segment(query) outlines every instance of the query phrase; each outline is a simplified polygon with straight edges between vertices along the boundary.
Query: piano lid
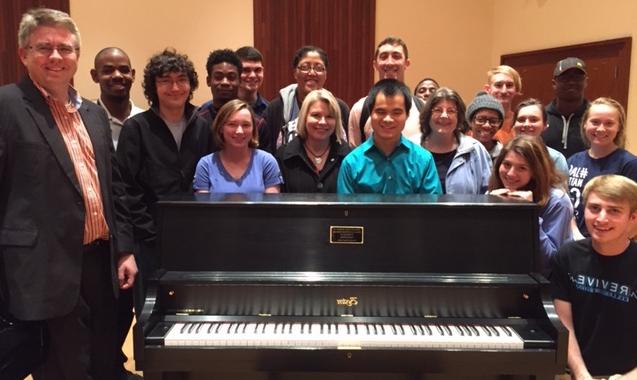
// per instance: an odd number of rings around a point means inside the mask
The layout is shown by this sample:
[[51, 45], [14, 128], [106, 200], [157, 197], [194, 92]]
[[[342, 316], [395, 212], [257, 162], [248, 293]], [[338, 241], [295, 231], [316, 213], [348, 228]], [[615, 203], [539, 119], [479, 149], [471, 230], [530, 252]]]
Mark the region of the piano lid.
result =
[[538, 250], [538, 205], [484, 195], [412, 195], [408, 196], [311, 194], [197, 194], [178, 198], [166, 199], [157, 203], [157, 222], [161, 268], [170, 271], [346, 272], [445, 273], [494, 273], [525, 274], [535, 271], [539, 263]]

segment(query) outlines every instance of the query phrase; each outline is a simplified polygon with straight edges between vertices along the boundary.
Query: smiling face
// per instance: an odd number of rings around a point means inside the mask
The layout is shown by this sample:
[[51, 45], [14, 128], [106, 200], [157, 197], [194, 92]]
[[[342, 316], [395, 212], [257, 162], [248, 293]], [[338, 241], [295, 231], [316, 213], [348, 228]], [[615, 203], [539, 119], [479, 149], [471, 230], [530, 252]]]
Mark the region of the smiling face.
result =
[[91, 70], [91, 75], [94, 82], [99, 84], [102, 97], [121, 99], [128, 99], [131, 87], [135, 77], [135, 70], [131, 68], [130, 60], [126, 54], [119, 50], [113, 49], [105, 52], [96, 58], [96, 62], [95, 68]]
[[490, 77], [490, 83], [485, 86], [486, 91], [500, 102], [505, 109], [510, 109], [513, 99], [517, 94], [517, 90], [515, 86], [515, 83], [512, 77], [503, 73], [496, 73]]
[[495, 140], [494, 136], [498, 130], [502, 122], [502, 120], [499, 113], [491, 109], [480, 109], [475, 114], [470, 124], [473, 133], [473, 137], [479, 141], [484, 145], [492, 145], [492, 142]]
[[531, 179], [531, 169], [527, 160], [520, 154], [514, 151], [509, 151], [504, 158], [498, 170], [498, 174], [502, 183], [503, 183], [504, 187], [512, 191], [524, 189], [529, 183]]
[[416, 89], [415, 94], [418, 97], [425, 101], [435, 92], [438, 87], [435, 82], [434, 82], [430, 80], [426, 80], [422, 82], [421, 82]]
[[301, 59], [294, 71], [294, 77], [298, 85], [297, 90], [300, 96], [302, 100], [310, 91], [323, 88], [327, 77], [326, 66], [318, 52], [314, 51], [310, 51]]
[[263, 82], [264, 76], [264, 71], [263, 67], [262, 62], [258, 61], [254, 61], [242, 60], [242, 71], [240, 76], [241, 82], [240, 84], [241, 90], [247, 93], [252, 93], [258, 91], [260, 87]]
[[330, 110], [329, 105], [326, 101], [318, 100], [309, 107], [306, 122], [307, 140], [323, 141], [327, 141], [334, 132], [336, 123], [335, 115]]
[[637, 217], [637, 211], [631, 212], [628, 201], [620, 202], [600, 197], [594, 191], [588, 195], [585, 207], [584, 216], [586, 226], [593, 240], [593, 243], [599, 245], [619, 245], [624, 244], [628, 241], [629, 235]]
[[565, 101], [581, 101], [584, 96], [584, 91], [587, 85], [587, 76], [583, 71], [574, 68], [567, 70], [557, 77], [553, 78], [553, 86], [556, 98]]
[[54, 93], [65, 93], [77, 69], [79, 55], [78, 42], [75, 36], [65, 28], [60, 26], [39, 26], [30, 34], [27, 46], [18, 49], [20, 58], [32, 80], [49, 92]]
[[404, 128], [407, 117], [407, 113], [405, 109], [405, 98], [401, 95], [387, 96], [381, 92], [376, 97], [374, 107], [371, 113], [371, 123], [373, 131], [373, 135], [374, 141], [381, 141], [385, 143], [398, 143]]
[[592, 147], [605, 148], [613, 148], [616, 146], [615, 139], [618, 135], [620, 126], [618, 113], [616, 109], [606, 104], [593, 104], [590, 107], [586, 121], [584, 125], [584, 130], [586, 138]]
[[190, 85], [190, 81], [186, 73], [180, 72], [170, 72], [156, 78], [156, 87], [160, 111], [163, 109], [183, 109], [190, 95], [191, 86]]
[[546, 125], [540, 107], [536, 105], [528, 105], [530, 106], [523, 107], [519, 109], [515, 123], [513, 127], [515, 135], [527, 135], [537, 137], [541, 135], [544, 130]]
[[238, 68], [232, 64], [227, 62], [222, 62], [212, 66], [210, 76], [207, 77], [207, 82], [211, 89], [215, 106], [219, 107], [231, 100], [237, 98], [240, 79]]
[[223, 128], [222, 135], [224, 143], [224, 149], [233, 148], [247, 149], [249, 147], [249, 143], [252, 138], [253, 130], [252, 116], [249, 110], [244, 108], [234, 113], [227, 119], [222, 128]]
[[386, 44], [378, 47], [378, 54], [374, 60], [374, 68], [378, 71], [380, 79], [396, 79], [404, 82], [404, 73], [410, 63], [409, 59], [406, 58], [403, 48], [400, 44], [394, 45], [390, 44]]
[[453, 136], [458, 124], [458, 109], [457, 105], [454, 101], [445, 99], [440, 101], [432, 107], [431, 117], [429, 125], [431, 126], [432, 135], [438, 135]]

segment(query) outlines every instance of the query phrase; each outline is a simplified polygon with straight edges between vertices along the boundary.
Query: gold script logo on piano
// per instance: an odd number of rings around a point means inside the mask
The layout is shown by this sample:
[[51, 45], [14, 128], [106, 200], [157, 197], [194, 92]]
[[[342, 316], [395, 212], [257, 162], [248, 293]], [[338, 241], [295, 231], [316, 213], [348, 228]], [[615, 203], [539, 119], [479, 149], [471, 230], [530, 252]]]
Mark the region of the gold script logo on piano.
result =
[[358, 297], [354, 296], [352, 296], [348, 298], [341, 298], [336, 300], [337, 305], [342, 305], [350, 307], [358, 305]]

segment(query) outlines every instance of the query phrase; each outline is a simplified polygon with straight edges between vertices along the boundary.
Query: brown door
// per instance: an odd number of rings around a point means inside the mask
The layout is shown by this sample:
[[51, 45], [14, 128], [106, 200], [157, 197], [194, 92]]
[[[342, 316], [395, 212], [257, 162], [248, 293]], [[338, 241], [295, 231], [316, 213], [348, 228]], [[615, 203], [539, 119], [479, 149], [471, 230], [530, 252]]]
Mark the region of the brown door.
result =
[[501, 63], [514, 67], [520, 74], [522, 78], [523, 95], [518, 97], [517, 101], [532, 97], [540, 99], [543, 103], [547, 104], [553, 99], [554, 95], [551, 81], [555, 64], [560, 60], [567, 57], [578, 57], [586, 62], [588, 75], [588, 86], [585, 92], [586, 98], [591, 100], [601, 96], [611, 97], [619, 101], [623, 106], [627, 107], [632, 37], [623, 38], [555, 48], [505, 55], [501, 56]]
[[280, 89], [294, 81], [292, 74], [292, 59], [295, 51], [305, 45], [315, 45], [327, 51], [329, 63], [326, 88], [350, 105], [366, 94], [373, 83], [373, 73], [372, 62], [374, 47], [375, 25], [375, 0], [254, 0], [254, 45], [264, 55], [265, 79], [261, 92], [268, 99], [272, 99]]

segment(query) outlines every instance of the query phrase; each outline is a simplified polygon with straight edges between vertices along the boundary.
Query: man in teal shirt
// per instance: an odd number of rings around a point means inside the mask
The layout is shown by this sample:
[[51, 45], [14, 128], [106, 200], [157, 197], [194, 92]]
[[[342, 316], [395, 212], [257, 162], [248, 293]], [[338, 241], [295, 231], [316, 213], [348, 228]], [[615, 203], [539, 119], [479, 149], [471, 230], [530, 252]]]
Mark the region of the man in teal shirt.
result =
[[383, 79], [376, 83], [370, 91], [368, 97], [375, 100], [370, 104], [370, 115], [373, 132], [372, 136], [354, 150], [344, 159], [338, 175], [337, 190], [338, 194], [364, 193], [397, 194], [412, 194], [416, 193], [441, 194], [442, 190], [433, 158], [428, 151], [404, 138], [402, 134], [407, 117], [407, 112], [411, 107], [411, 92], [403, 83], [394, 79]]

